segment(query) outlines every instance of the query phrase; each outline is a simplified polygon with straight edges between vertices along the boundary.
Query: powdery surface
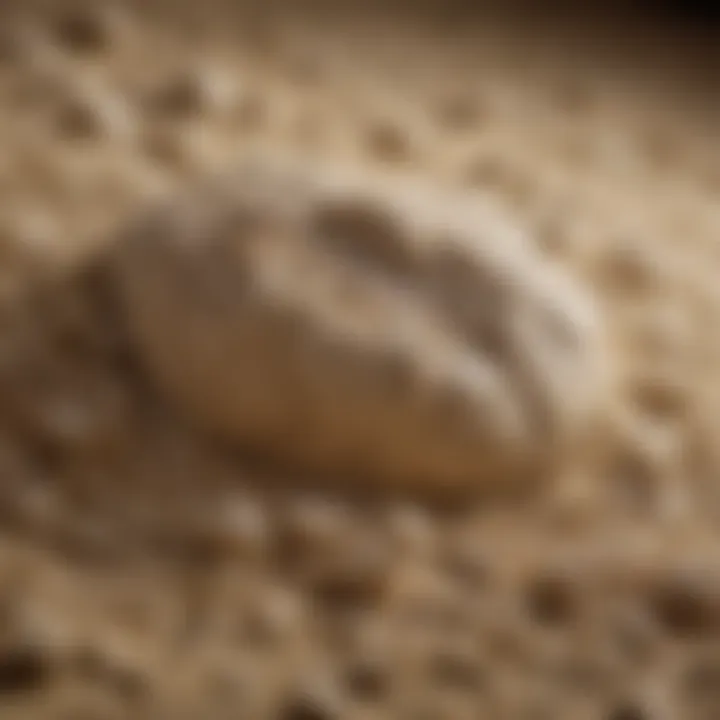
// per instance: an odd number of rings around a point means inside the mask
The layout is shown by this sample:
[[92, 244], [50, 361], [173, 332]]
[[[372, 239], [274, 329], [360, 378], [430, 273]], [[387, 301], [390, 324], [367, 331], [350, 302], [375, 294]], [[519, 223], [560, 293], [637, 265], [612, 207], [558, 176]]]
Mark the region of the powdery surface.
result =
[[[720, 385], [718, 256], [720, 171], [712, 107], [703, 108], [667, 73], [637, 77], [618, 59], [568, 63], [568, 54], [519, 39], [504, 45], [490, 25], [455, 35], [393, 23], [250, 22], [171, 24], [168, 16], [77, 10], [58, 4], [51, 13], [4, 18], [0, 48], [0, 137], [2, 337], [0, 343], [0, 462], [2, 499], [0, 682], [2, 718], [599, 718], [712, 718], [719, 711], [720, 560], [717, 556], [718, 458], [715, 439]], [[500, 203], [536, 246], [597, 301], [616, 375], [603, 397], [603, 426], [592, 443], [540, 493], [443, 512], [406, 494], [387, 499], [352, 497], [342, 477], [321, 492], [291, 462], [271, 463], [198, 431], [147, 378], [107, 279], [117, 227], [190, 181], [231, 168], [248, 147], [299, 152], [357, 169], [361, 175], [411, 173], [444, 188]]]

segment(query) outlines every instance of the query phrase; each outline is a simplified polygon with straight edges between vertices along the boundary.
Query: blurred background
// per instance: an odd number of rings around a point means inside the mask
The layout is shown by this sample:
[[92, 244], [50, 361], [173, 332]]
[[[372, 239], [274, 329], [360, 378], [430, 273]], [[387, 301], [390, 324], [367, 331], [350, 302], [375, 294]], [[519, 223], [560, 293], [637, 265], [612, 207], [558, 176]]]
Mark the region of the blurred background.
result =
[[[4, 720], [206, 719], [356, 720], [711, 720], [720, 716], [720, 457], [716, 434], [720, 416], [720, 205], [718, 5], [686, 2], [569, 2], [351, 1], [3, 0], [0, 6], [0, 717]], [[389, 174], [399, 170], [496, 201], [529, 229], [533, 242], [590, 290], [608, 320], [620, 379], [609, 400], [608, 436], [569, 479], [561, 478], [543, 496], [449, 512], [409, 496], [364, 503], [337, 489], [311, 490], [291, 466], [266, 477], [253, 463], [202, 438], [162, 402], [139, 369], [108, 285], [106, 258], [118, 229], [149, 205], [230, 166], [253, 148], [270, 148]]]

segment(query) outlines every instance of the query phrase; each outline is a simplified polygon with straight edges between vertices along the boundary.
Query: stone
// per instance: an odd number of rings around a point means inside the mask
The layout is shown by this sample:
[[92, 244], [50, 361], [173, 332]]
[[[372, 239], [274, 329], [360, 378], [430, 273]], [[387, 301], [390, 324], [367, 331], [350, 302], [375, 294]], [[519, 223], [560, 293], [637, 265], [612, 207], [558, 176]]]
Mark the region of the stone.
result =
[[331, 165], [275, 158], [269, 154], [249, 157], [232, 172], [204, 181], [137, 218], [118, 237], [113, 260], [120, 299], [139, 358], [168, 399], [211, 434], [310, 476], [357, 488], [424, 492], [442, 497], [466, 496], [482, 489], [511, 487], [519, 480], [537, 483], [576, 445], [594, 416], [606, 377], [607, 359], [601, 320], [589, 293], [541, 254], [513, 223], [482, 198], [427, 185], [411, 177], [352, 174]]

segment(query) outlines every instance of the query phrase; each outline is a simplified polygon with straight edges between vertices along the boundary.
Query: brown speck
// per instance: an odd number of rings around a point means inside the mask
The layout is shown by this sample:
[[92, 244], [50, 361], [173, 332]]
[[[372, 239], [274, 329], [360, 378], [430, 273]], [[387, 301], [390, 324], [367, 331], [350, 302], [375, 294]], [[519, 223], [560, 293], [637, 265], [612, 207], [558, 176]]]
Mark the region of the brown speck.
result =
[[577, 603], [576, 591], [571, 578], [552, 573], [537, 577], [530, 583], [526, 590], [527, 607], [531, 618], [544, 625], [553, 626], [565, 625], [575, 617], [578, 608]]
[[311, 572], [310, 583], [314, 599], [324, 609], [343, 611], [375, 606], [381, 598], [387, 577], [385, 565], [376, 557], [340, 558], [335, 562], [322, 566]]
[[314, 219], [314, 236], [327, 247], [340, 253], [352, 262], [359, 262], [369, 266], [376, 271], [384, 271], [402, 275], [406, 274], [414, 267], [413, 256], [401, 229], [391, 214], [373, 206], [372, 202], [359, 199], [350, 199], [327, 203], [317, 208]]
[[651, 612], [658, 622], [670, 635], [678, 637], [699, 636], [715, 630], [720, 614], [720, 593], [711, 580], [688, 572], [671, 574], [659, 579], [651, 588], [649, 600]]
[[376, 701], [381, 700], [387, 695], [390, 686], [391, 672], [380, 663], [367, 660], [351, 664], [345, 674], [345, 684], [349, 693], [357, 699], [365, 701]]
[[30, 692], [40, 689], [47, 685], [52, 674], [51, 661], [42, 648], [29, 645], [20, 645], [13, 645], [0, 649], [0, 693], [7, 694]]
[[399, 162], [407, 160], [412, 154], [410, 139], [405, 129], [389, 121], [376, 121], [367, 129], [366, 140], [366, 146], [371, 155], [380, 160], [388, 162]]
[[205, 100], [201, 79], [191, 72], [186, 72], [175, 75], [159, 86], [150, 96], [148, 100], [148, 107], [153, 115], [164, 118], [171, 118], [188, 119], [196, 116], [204, 110]]
[[682, 385], [674, 382], [672, 378], [655, 378], [649, 377], [642, 380], [637, 384], [632, 393], [633, 398], [639, 410], [650, 417], [661, 421], [680, 418], [684, 415], [687, 405], [689, 393]]
[[70, 139], [95, 139], [100, 135], [101, 131], [100, 117], [95, 109], [86, 102], [77, 101], [65, 103], [59, 110], [56, 121], [57, 130], [62, 137]]
[[607, 720], [651, 720], [651, 716], [640, 706], [632, 702], [625, 702], [615, 707], [608, 713]]
[[95, 10], [88, 3], [88, 6], [79, 6], [68, 10], [58, 17], [54, 26], [55, 36], [64, 47], [73, 52], [83, 54], [97, 53], [106, 50], [112, 39], [111, 35], [110, 18]]
[[323, 698], [310, 693], [299, 693], [292, 697], [287, 699], [278, 715], [278, 720], [334, 720], [340, 716], [334, 704]]

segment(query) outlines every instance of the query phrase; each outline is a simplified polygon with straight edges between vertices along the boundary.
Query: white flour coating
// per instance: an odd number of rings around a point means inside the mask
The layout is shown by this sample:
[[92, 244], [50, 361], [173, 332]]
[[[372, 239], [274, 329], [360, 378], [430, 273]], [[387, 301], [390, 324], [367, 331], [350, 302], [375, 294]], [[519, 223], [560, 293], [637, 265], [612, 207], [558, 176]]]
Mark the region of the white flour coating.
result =
[[203, 429], [339, 484], [361, 478], [363, 483], [441, 493], [466, 492], [542, 477], [557, 464], [591, 421], [607, 369], [600, 323], [592, 301], [570, 279], [538, 255], [515, 227], [475, 198], [463, 198], [410, 180], [352, 177], [337, 170], [255, 158], [231, 174], [192, 190], [144, 216], [120, 239], [117, 261], [119, 284], [132, 336], [152, 377]]

